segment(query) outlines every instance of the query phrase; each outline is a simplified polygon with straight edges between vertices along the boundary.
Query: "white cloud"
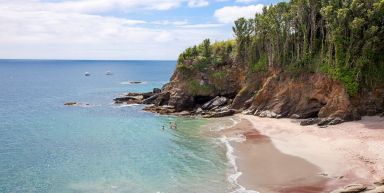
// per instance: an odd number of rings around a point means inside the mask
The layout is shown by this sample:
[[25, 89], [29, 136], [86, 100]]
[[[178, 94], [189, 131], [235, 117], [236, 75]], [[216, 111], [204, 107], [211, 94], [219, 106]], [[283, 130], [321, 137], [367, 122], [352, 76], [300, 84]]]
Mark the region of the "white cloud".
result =
[[254, 3], [258, 1], [259, 0], [237, 0], [234, 2], [239, 3], [247, 3], [245, 4]]
[[188, 0], [188, 6], [191, 7], [202, 7], [210, 5], [208, 4], [210, 3], [206, 0]]
[[252, 18], [254, 17], [256, 13], [261, 13], [264, 6], [265, 5], [259, 4], [255, 5], [243, 6], [230, 6], [224, 7], [215, 11], [214, 15], [219, 22], [226, 23], [231, 23], [238, 19], [242, 17], [247, 18]]
[[222, 24], [193, 24], [191, 25], [181, 25], [180, 28], [216, 28], [221, 27], [224, 25]]
[[[168, 24], [172, 26], [153, 26], [155, 22], [98, 15], [95, 13], [116, 9], [114, 4], [102, 4], [107, 1], [97, 0], [90, 7], [72, 2], [62, 7], [45, 2], [35, 1], [23, 1], [19, 0], [7, 1], [0, 0], [0, 43], [0, 58], [33, 58], [48, 59], [52, 58], [59, 59], [175, 59], [182, 50], [207, 38], [214, 40], [221, 40], [231, 37], [231, 33], [222, 32], [218, 24], [190, 24], [186, 21], [163, 21], [158, 23]], [[141, 4], [140, 9], [163, 9], [167, 7], [166, 2], [172, 2], [165, 0], [156, 0], [156, 3], [165, 3], [160, 6], [148, 5], [144, 6], [144, 2], [155, 2], [155, 0], [127, 1], [134, 4], [125, 4], [130, 10]], [[77, 2], [90, 3], [89, 1], [75, 1]]]

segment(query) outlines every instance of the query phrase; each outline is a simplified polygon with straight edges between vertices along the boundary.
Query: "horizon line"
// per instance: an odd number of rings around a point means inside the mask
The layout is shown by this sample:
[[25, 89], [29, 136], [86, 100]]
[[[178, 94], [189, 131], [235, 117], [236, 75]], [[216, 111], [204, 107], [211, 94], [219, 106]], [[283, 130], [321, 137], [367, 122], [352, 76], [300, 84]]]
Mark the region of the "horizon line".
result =
[[46, 61], [176, 61], [178, 60], [164, 59], [35, 59], [28, 59], [22, 58], [24, 59], [8, 58], [0, 58], [0, 60], [25, 60]]

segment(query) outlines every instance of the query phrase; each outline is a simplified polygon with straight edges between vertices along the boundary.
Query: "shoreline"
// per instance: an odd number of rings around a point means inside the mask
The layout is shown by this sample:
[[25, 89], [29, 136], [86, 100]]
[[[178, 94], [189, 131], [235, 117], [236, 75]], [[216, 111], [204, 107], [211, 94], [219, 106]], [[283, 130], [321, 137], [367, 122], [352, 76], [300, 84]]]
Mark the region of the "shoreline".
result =
[[[316, 126], [300, 126], [298, 120], [261, 118], [247, 115], [235, 115], [240, 121], [233, 126], [215, 132], [226, 137], [229, 144], [233, 149], [234, 163], [238, 177], [236, 183], [250, 192], [255, 191], [263, 193], [284, 192], [298, 193], [303, 192], [329, 192], [349, 184], [358, 183], [370, 186], [374, 181], [384, 177], [384, 141], [384, 119], [379, 117], [364, 117], [362, 121], [348, 122], [326, 128], [320, 128]], [[227, 148], [227, 153], [231, 150]]]

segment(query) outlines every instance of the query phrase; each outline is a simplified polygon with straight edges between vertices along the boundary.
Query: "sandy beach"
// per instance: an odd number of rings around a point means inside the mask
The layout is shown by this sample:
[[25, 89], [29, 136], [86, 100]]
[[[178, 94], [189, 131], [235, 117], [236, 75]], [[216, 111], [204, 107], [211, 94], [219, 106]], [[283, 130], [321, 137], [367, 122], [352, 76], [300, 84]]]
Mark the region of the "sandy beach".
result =
[[236, 115], [240, 122], [233, 127], [220, 131], [221, 135], [228, 137], [245, 137], [242, 142], [232, 140], [231, 144], [234, 148], [238, 170], [243, 174], [238, 178], [239, 183], [247, 189], [254, 190], [264, 193], [283, 192], [302, 193], [329, 192], [343, 186], [354, 183], [370, 185], [376, 180], [384, 177], [384, 118], [378, 117], [365, 117], [360, 121], [343, 123], [339, 125], [322, 128], [315, 126], [300, 126], [298, 120], [261, 118], [254, 116]]

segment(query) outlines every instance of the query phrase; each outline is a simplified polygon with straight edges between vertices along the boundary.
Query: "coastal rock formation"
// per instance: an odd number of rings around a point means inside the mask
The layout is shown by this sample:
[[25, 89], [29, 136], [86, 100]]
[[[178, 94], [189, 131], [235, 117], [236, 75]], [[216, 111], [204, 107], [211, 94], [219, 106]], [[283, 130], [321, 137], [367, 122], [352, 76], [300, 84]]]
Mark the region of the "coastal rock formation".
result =
[[[262, 117], [277, 118], [286, 117], [304, 119], [300, 125], [310, 125], [315, 124], [322, 126], [338, 124], [347, 121], [358, 120], [364, 115], [375, 115], [383, 111], [384, 103], [384, 91], [379, 89], [367, 92], [354, 97], [350, 97], [343, 86], [338, 82], [324, 75], [317, 73], [309, 73], [294, 77], [282, 72], [272, 71], [258, 77], [253, 77], [252, 80], [246, 79], [244, 71], [234, 69], [235, 63], [229, 65], [209, 69], [205, 72], [198, 72], [186, 78], [180, 68], [177, 68], [169, 83], [164, 86], [161, 91], [151, 92], [151, 94], [143, 93], [144, 99], [142, 100], [132, 96], [128, 96], [114, 100], [119, 103], [121, 100], [146, 104], [154, 104], [145, 108], [146, 110], [163, 114], [175, 113], [185, 111], [191, 112], [183, 114], [194, 115], [202, 115], [205, 117], [215, 117], [232, 115], [236, 112], [242, 112]], [[221, 82], [212, 79], [211, 73], [218, 70], [229, 74]]]
[[175, 70], [170, 82], [161, 89], [155, 89], [151, 92], [143, 93], [129, 93], [124, 96], [115, 99], [115, 103], [134, 103], [151, 105], [144, 108], [144, 110], [166, 114], [185, 112], [180, 115], [201, 115], [205, 117], [215, 117], [228, 116], [238, 112], [262, 117], [275, 118], [280, 118], [284, 117], [302, 119], [301, 126], [317, 124], [319, 126], [334, 125], [347, 121], [358, 120], [364, 115], [376, 115], [384, 111], [384, 89], [366, 90], [353, 97], [349, 96], [343, 85], [325, 75], [318, 73], [305, 73], [295, 76], [276, 70], [272, 70], [254, 77], [250, 77], [244, 68], [233, 61], [225, 65], [210, 67], [200, 71], [187, 72], [179, 66]]

